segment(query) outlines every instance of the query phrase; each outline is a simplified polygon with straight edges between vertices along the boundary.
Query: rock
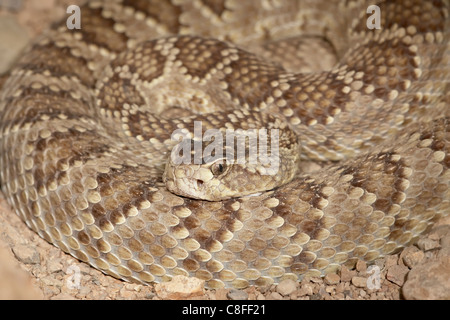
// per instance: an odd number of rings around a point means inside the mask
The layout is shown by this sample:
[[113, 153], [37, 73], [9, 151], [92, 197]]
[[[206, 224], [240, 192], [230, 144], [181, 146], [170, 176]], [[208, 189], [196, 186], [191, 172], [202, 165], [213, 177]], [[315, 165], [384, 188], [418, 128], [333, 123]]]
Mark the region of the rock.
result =
[[126, 284], [119, 290], [120, 296], [121, 298], [126, 299], [131, 299], [135, 298], [135, 292], [141, 291], [140, 290], [141, 285], [134, 284], [128, 283], [130, 284]]
[[215, 293], [215, 299], [218, 300], [227, 300], [227, 296], [229, 291], [229, 289], [225, 289], [224, 288], [220, 289], [217, 289]]
[[174, 276], [170, 282], [166, 282], [160, 283], [155, 285], [155, 289], [158, 296], [162, 299], [178, 300], [190, 298], [203, 295], [204, 293], [204, 285], [205, 281], [197, 278], [178, 275], [179, 276]]
[[12, 250], [17, 259], [21, 262], [27, 264], [39, 264], [40, 262], [40, 256], [36, 249], [25, 245], [20, 244], [13, 247]]
[[242, 290], [232, 289], [228, 292], [227, 296], [229, 299], [234, 300], [248, 300], [248, 293]]
[[323, 282], [323, 281], [322, 277], [311, 277], [310, 280], [310, 282], [315, 283], [317, 283], [322, 284]]
[[62, 266], [61, 259], [55, 258], [56, 259], [51, 259], [47, 261], [47, 268], [50, 273], [58, 272], [62, 270]]
[[441, 256], [450, 256], [450, 234], [448, 235], [447, 235], [441, 239], [441, 250], [440, 250], [438, 255]]
[[435, 261], [431, 261], [414, 267], [409, 273], [406, 281], [402, 289], [403, 296], [409, 300], [450, 300], [450, 259], [449, 255], [444, 257], [438, 257]]
[[259, 294], [256, 296], [256, 300], [266, 300], [265, 296], [263, 294]]
[[365, 291], [362, 289], [360, 289], [359, 293], [360, 297], [364, 298], [367, 294], [366, 291]]
[[64, 282], [60, 279], [58, 279], [51, 275], [49, 275], [40, 279], [40, 283], [45, 286], [51, 286], [55, 287], [59, 289], [64, 285]]
[[405, 266], [401, 265], [396, 265], [390, 267], [387, 272], [386, 279], [400, 286], [404, 285], [405, 278], [409, 271], [409, 268]]
[[439, 256], [450, 256], [450, 225], [445, 225], [440, 228], [441, 233], [441, 237], [440, 241], [441, 249], [439, 253]]
[[307, 284], [302, 284], [299, 290], [298, 291], [298, 296], [302, 296], [311, 295], [313, 294], [313, 285], [311, 284], [305, 283]]
[[398, 256], [396, 255], [388, 255], [385, 257], [385, 261], [384, 266], [387, 270], [388, 269], [393, 266], [398, 264]]
[[353, 277], [352, 277], [351, 281], [354, 286], [361, 288], [365, 288], [367, 285], [367, 278], [363, 277], [355, 276]]
[[424, 239], [420, 239], [417, 243], [417, 245], [420, 249], [424, 251], [428, 251], [439, 247], [440, 245], [438, 240], [437, 239], [423, 238]]
[[340, 277], [342, 282], [346, 282], [351, 281], [351, 280], [355, 275], [356, 277], [356, 270], [349, 270], [346, 266], [342, 266], [340, 272]]
[[277, 292], [272, 292], [267, 298], [267, 299], [272, 300], [281, 300], [284, 298]]
[[290, 279], [288, 279], [281, 281], [277, 286], [277, 292], [284, 296], [287, 296], [294, 292], [297, 288], [297, 282]]
[[341, 279], [339, 275], [332, 273], [330, 274], [325, 275], [324, 280], [325, 283], [329, 285], [334, 285], [339, 283]]
[[424, 260], [425, 256], [424, 252], [420, 250], [416, 247], [408, 247], [400, 254], [400, 258], [407, 267], [411, 268]]
[[444, 248], [450, 248], [450, 234], [446, 235], [441, 239], [441, 247]]
[[365, 261], [359, 260], [358, 260], [356, 264], [356, 269], [358, 272], [365, 273], [367, 270], [367, 263]]

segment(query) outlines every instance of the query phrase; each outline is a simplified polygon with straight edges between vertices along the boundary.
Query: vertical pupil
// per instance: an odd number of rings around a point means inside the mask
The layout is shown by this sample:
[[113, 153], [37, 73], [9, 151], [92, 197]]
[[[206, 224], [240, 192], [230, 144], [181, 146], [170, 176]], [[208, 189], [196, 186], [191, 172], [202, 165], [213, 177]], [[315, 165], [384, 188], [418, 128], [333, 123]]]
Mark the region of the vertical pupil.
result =
[[218, 167], [219, 171], [219, 172], [223, 172], [223, 165], [221, 164], [220, 163]]

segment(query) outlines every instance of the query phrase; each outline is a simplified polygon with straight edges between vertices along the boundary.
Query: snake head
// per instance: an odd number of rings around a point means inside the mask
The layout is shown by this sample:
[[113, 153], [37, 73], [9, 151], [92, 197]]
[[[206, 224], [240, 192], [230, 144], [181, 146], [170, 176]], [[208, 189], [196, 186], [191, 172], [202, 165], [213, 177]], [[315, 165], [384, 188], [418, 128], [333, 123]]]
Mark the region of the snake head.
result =
[[277, 185], [277, 180], [276, 176], [263, 175], [252, 167], [242, 165], [235, 163], [229, 163], [224, 159], [220, 159], [213, 162], [199, 165], [191, 164], [183, 164], [175, 165], [169, 161], [166, 166], [163, 178], [169, 191], [182, 196], [197, 199], [212, 201], [219, 201], [241, 196], [248, 195], [272, 189]]
[[[263, 152], [260, 145], [254, 146], [249, 141], [241, 138], [240, 133], [233, 133], [238, 137], [235, 145], [218, 148], [211, 156], [205, 156], [206, 151], [211, 150], [212, 143], [207, 144], [197, 151], [190, 151], [195, 142], [189, 139], [173, 149], [165, 168], [163, 179], [169, 191], [178, 195], [191, 198], [212, 201], [220, 201], [232, 198], [250, 195], [261, 192], [271, 190], [290, 181], [296, 173], [298, 166], [298, 146], [295, 140], [286, 139], [287, 132], [283, 132], [280, 139], [272, 137], [268, 139], [269, 143], [268, 148], [264, 148], [267, 152]], [[188, 156], [183, 159], [176, 157], [184, 147], [188, 147], [186, 152]], [[202, 157], [195, 157], [199, 152]], [[282, 143], [288, 141], [290, 143]]]
[[162, 180], [166, 183], [166, 187], [173, 193], [190, 198], [214, 201], [231, 198], [238, 194], [232, 191], [227, 184], [228, 180], [227, 176], [232, 169], [232, 165], [228, 164], [225, 160], [221, 159], [211, 163], [198, 165], [194, 164], [180, 164], [176, 165], [172, 161], [168, 161], [166, 167]]

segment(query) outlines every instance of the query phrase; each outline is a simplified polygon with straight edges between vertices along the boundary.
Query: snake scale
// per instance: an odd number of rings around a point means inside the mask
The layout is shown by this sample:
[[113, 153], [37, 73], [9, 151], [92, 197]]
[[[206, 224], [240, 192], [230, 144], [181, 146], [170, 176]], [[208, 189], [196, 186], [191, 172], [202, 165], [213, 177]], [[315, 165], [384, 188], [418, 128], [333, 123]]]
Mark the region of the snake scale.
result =
[[[449, 0], [358, 1], [332, 1], [136, 0], [92, 1], [81, 8], [81, 29], [69, 30], [63, 21], [37, 39], [18, 60], [0, 94], [0, 163], [2, 190], [12, 208], [38, 235], [79, 259], [115, 277], [142, 283], [166, 281], [177, 275], [196, 276], [213, 288], [229, 286], [240, 288], [253, 284], [262, 286], [307, 275], [317, 276], [337, 271], [341, 265], [353, 266], [358, 258], [370, 262], [416, 241], [437, 219], [450, 213], [450, 37]], [[172, 147], [171, 132], [176, 128], [189, 128], [197, 115], [217, 128], [250, 122], [249, 114], [276, 115], [299, 137], [300, 158], [329, 162], [318, 172], [298, 173], [289, 183], [254, 195], [214, 201], [180, 196], [168, 190], [162, 180], [165, 164]], [[380, 29], [367, 28], [367, 8], [374, 3], [380, 8]], [[328, 68], [315, 70], [315, 64], [326, 64], [326, 46], [339, 58]], [[309, 50], [312, 56], [302, 56], [301, 49]], [[306, 63], [312, 70], [301, 69]]]

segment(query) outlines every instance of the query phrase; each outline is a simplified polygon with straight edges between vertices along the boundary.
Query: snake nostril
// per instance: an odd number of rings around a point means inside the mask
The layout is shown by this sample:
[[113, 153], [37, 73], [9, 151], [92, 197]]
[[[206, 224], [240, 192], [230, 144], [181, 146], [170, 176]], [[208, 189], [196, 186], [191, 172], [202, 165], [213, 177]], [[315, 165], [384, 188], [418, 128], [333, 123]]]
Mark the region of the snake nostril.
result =
[[197, 180], [197, 185], [198, 187], [202, 187], [204, 182], [203, 180]]

